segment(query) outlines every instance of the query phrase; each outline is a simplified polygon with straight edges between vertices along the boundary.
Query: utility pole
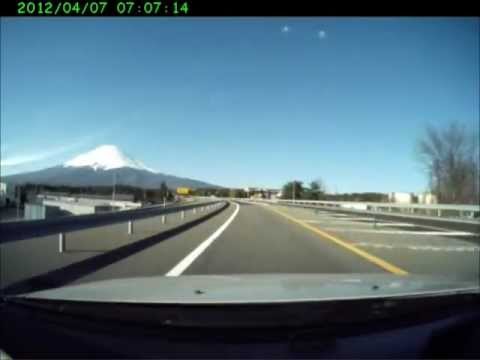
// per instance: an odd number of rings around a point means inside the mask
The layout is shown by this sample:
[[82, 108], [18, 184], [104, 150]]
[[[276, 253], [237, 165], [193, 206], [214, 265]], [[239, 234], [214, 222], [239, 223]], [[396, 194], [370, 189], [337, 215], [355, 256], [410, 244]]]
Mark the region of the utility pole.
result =
[[296, 184], [294, 179], [292, 188], [293, 196], [293, 202], [295, 202], [295, 188]]
[[18, 189], [17, 192], [17, 214], [16, 216], [18, 221], [19, 217], [20, 206], [21, 196], [21, 187], [19, 184], [17, 188]]
[[116, 184], [116, 173], [114, 173], [113, 176], [113, 183], [112, 198], [113, 202], [115, 199], [115, 192], [116, 188], [115, 190]]

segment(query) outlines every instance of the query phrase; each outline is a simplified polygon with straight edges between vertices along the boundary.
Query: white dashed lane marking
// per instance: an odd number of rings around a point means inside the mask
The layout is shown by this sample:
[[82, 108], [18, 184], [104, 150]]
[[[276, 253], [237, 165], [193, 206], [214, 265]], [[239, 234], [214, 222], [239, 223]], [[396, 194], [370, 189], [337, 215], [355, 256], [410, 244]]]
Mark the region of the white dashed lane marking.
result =
[[418, 227], [418, 225], [407, 223], [383, 223], [379, 222], [375, 224], [377, 225], [375, 226], [382, 226], [403, 227]]
[[476, 234], [468, 232], [454, 231], [422, 231], [400, 230], [389, 230], [367, 229], [356, 229], [352, 228], [348, 229], [344, 228], [326, 228], [327, 230], [334, 231], [346, 232], [367, 233], [385, 234], [396, 235], [416, 235], [439, 236], [468, 236], [466, 237], [475, 236], [479, 236]]
[[387, 249], [391, 250], [396, 249], [402, 249], [416, 251], [434, 251], [438, 252], [442, 251], [447, 252], [476, 252], [480, 251], [480, 247], [476, 246], [442, 246], [420, 245], [400, 245], [382, 244], [366, 242], [357, 242], [353, 245], [364, 247], [368, 247], [382, 249]]
[[[338, 219], [322, 218], [322, 220], [302, 219], [305, 223], [321, 224], [325, 225], [329, 223], [343, 223], [351, 225], [358, 225], [359, 223], [354, 221], [368, 220], [372, 222], [368, 224], [363, 223], [363, 225], [373, 226], [369, 228], [335, 227], [327, 227], [326, 230], [334, 231], [347, 232], [370, 233], [396, 235], [412, 235], [435, 236], [464, 236], [469, 237], [474, 236], [478, 236], [478, 234], [462, 231], [453, 231], [449, 230], [423, 226], [409, 223], [389, 222], [374, 222], [372, 218]], [[402, 228], [397, 230], [393, 229], [382, 229], [374, 228], [374, 226], [379, 228], [386, 227], [397, 227]], [[414, 230], [404, 229], [409, 228], [423, 228], [436, 231], [420, 230]]]

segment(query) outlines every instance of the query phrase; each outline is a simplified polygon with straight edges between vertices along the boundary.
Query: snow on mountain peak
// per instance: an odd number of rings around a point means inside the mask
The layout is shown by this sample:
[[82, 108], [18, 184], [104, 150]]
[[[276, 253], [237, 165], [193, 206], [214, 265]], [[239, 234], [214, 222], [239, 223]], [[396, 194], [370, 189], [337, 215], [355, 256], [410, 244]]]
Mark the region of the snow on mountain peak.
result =
[[86, 153], [79, 155], [68, 161], [62, 166], [67, 167], [91, 167], [95, 170], [99, 169], [108, 170], [117, 168], [128, 167], [141, 170], [146, 170], [154, 173], [155, 171], [147, 167], [139, 161], [129, 158], [114, 145], [102, 145]]

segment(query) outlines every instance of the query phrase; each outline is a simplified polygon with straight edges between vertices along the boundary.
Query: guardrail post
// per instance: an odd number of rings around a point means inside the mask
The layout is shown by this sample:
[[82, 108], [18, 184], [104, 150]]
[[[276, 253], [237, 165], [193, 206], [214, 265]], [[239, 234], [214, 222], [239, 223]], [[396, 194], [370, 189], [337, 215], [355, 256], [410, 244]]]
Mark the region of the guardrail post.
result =
[[128, 233], [129, 235], [133, 234], [133, 223], [130, 219], [130, 221], [128, 221]]
[[65, 251], [64, 234], [65, 233], [59, 233], [59, 252], [62, 253]]
[[166, 222], [166, 215], [163, 215], [162, 218], [161, 222], [162, 220], [162, 224], [165, 224]]
[[193, 214], [196, 214], [196, 208], [193, 208]]
[[441, 209], [437, 209], [437, 216], [439, 216], [440, 218], [442, 211], [441, 213]]
[[184, 219], [185, 217], [185, 213], [182, 209], [181, 214], [181, 219]]

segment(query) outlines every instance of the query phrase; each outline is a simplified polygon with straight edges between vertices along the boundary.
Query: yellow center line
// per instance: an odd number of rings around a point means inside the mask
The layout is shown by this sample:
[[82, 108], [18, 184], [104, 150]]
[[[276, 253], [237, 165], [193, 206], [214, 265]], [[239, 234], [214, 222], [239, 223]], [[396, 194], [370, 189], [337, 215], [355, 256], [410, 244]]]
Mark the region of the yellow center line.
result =
[[394, 274], [399, 275], [408, 275], [408, 272], [382, 259], [352, 245], [348, 243], [348, 242], [330, 234], [316, 227], [312, 226], [285, 213], [277, 209], [272, 206], [265, 206], [265, 207], [282, 216], [290, 220], [322, 237], [330, 240], [336, 244], [346, 249], [384, 269]]

